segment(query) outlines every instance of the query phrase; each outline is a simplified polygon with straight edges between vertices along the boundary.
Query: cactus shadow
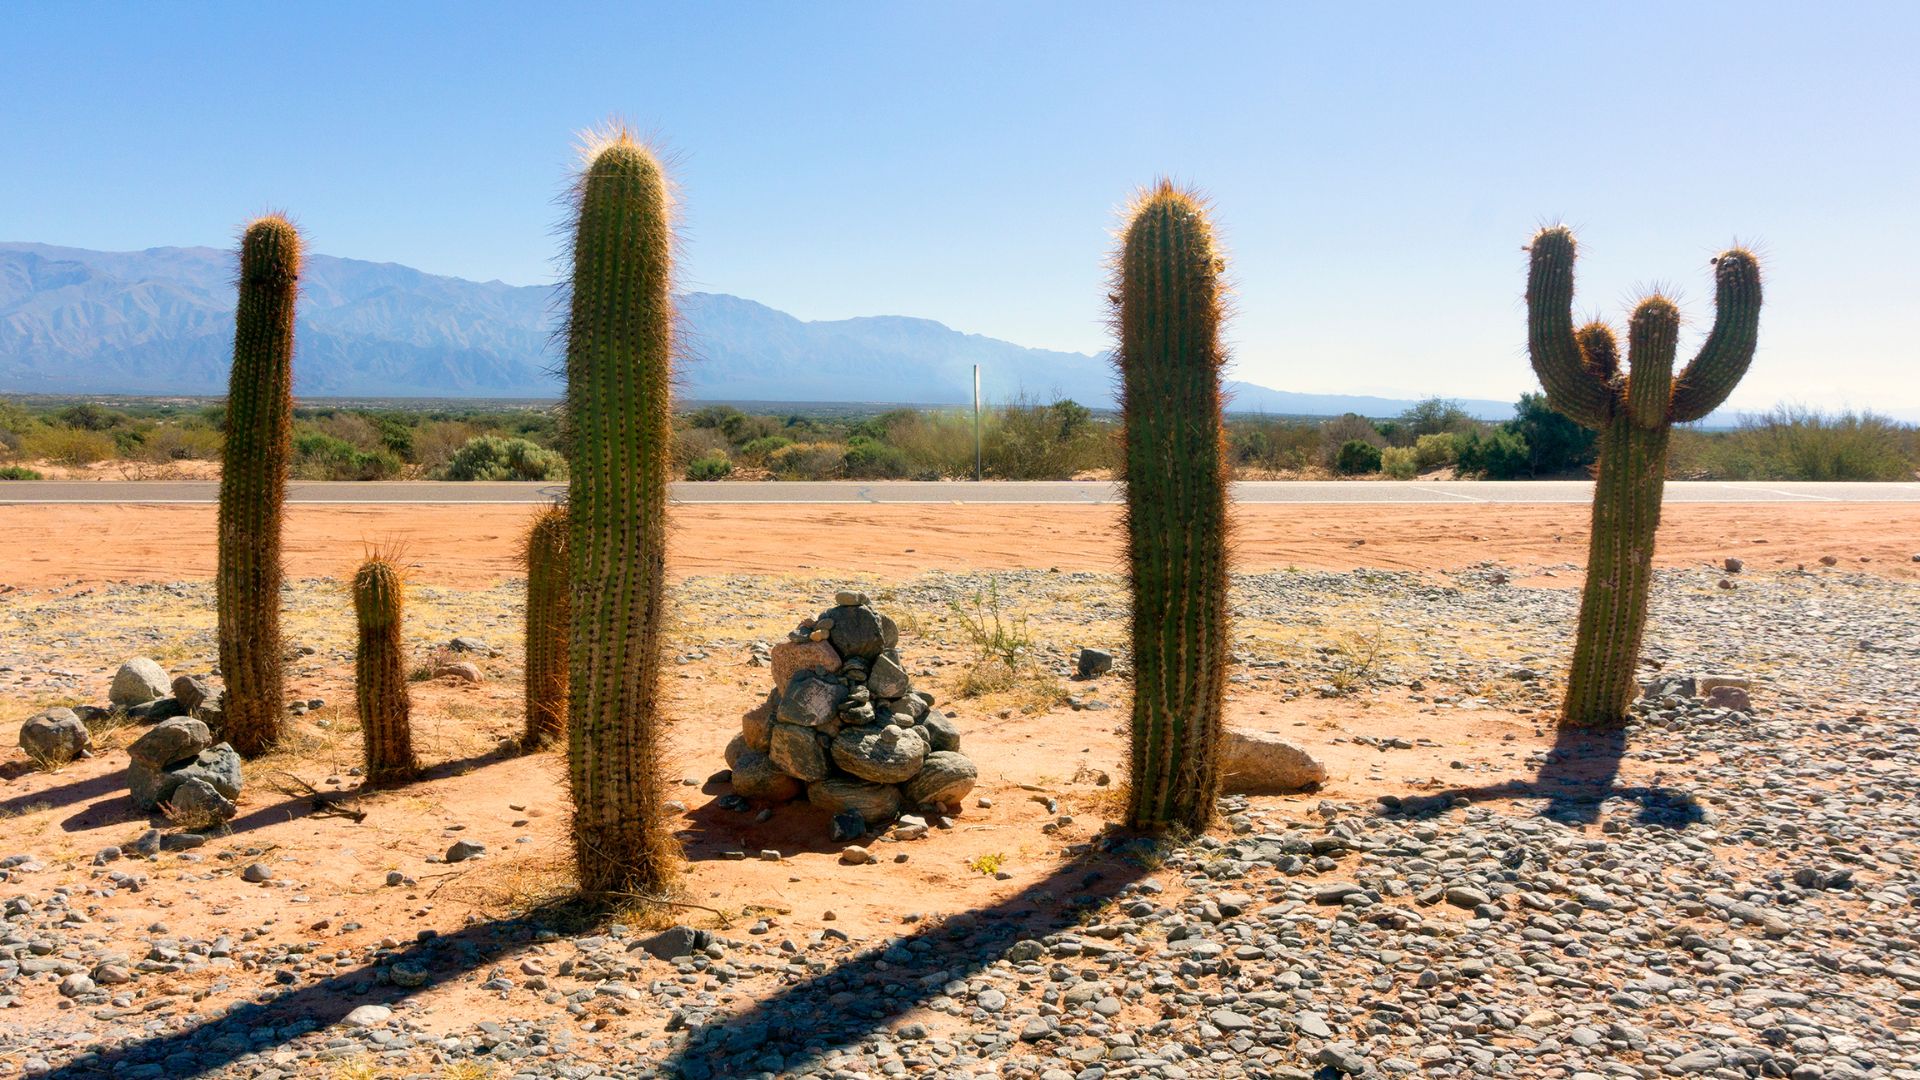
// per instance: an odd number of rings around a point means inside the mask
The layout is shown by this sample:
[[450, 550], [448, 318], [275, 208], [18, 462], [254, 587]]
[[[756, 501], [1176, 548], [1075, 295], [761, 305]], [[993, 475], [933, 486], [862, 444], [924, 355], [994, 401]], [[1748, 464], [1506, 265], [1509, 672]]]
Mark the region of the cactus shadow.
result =
[[[64, 807], [110, 794], [119, 788], [124, 792], [125, 784], [123, 771], [111, 770], [37, 792], [15, 796], [0, 802], [0, 816], [8, 817]], [[21, 775], [37, 770], [29, 766]]]
[[[599, 916], [575, 902], [562, 902], [513, 918], [473, 924], [453, 933], [433, 936], [385, 953], [375, 964], [344, 971], [305, 985], [235, 1003], [223, 1013], [176, 1032], [123, 1042], [105, 1051], [87, 1052], [42, 1075], [46, 1080], [73, 1080], [120, 1075], [136, 1067], [161, 1065], [177, 1055], [189, 1055], [194, 1061], [194, 1075], [212, 1075], [239, 1060], [339, 1023], [356, 1007], [372, 1004], [393, 1006], [423, 992], [499, 962], [506, 955], [537, 942], [540, 932], [564, 926], [569, 932], [598, 926]], [[396, 967], [407, 968], [421, 976], [419, 984], [402, 987], [382, 975]]]
[[773, 814], [767, 822], [755, 821], [761, 805], [742, 811], [721, 808], [717, 797], [731, 791], [727, 785], [709, 784], [703, 790], [714, 797], [689, 809], [685, 816], [687, 824], [676, 833], [688, 862], [722, 861], [756, 857], [761, 850], [775, 850], [785, 855], [801, 853], [835, 853], [849, 844], [872, 845], [879, 837], [873, 833], [848, 841], [832, 841], [830, 830], [832, 815], [807, 803], [804, 799], [772, 807]]
[[1097, 840], [1085, 854], [1057, 865], [1044, 877], [995, 904], [924, 922], [909, 934], [873, 944], [809, 978], [784, 986], [734, 1016], [709, 1022], [660, 1064], [661, 1075], [693, 1080], [762, 1073], [786, 1075], [808, 1071], [946, 993], [947, 984], [966, 979], [1002, 959], [1016, 942], [1041, 938], [1084, 923], [1085, 916], [1152, 871], [1157, 844], [1116, 831]]
[[1617, 779], [1627, 746], [1625, 730], [1562, 726], [1539, 771], [1533, 778], [1471, 788], [1457, 788], [1410, 798], [1388, 796], [1381, 799], [1392, 816], [1407, 818], [1433, 817], [1451, 807], [1457, 798], [1478, 801], [1531, 799], [1542, 801], [1541, 816], [1572, 825], [1589, 825], [1598, 821], [1603, 803], [1616, 798], [1636, 800], [1641, 806], [1636, 820], [1641, 824], [1682, 828], [1704, 821], [1704, 811], [1688, 794], [1659, 785], [1618, 785]]

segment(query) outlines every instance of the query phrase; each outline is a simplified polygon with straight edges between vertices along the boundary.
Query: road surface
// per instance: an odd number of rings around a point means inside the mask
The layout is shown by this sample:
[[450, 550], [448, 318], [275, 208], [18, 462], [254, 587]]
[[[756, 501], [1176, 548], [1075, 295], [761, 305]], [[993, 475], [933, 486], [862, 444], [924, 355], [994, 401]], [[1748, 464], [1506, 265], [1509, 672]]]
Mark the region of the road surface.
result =
[[[687, 482], [672, 485], [671, 499], [680, 504], [996, 504], [1101, 505], [1121, 501], [1118, 489], [1108, 482], [931, 482], [881, 481], [811, 482]], [[1565, 504], [1589, 502], [1592, 484], [1584, 481], [1397, 482], [1393, 481], [1247, 481], [1234, 484], [1234, 499], [1245, 504]], [[400, 482], [294, 482], [289, 486], [288, 501], [305, 504], [529, 504], [548, 501], [564, 493], [565, 484], [404, 481]], [[1920, 502], [1920, 483], [1668, 482], [1664, 494], [1668, 503], [1719, 503]], [[0, 504], [203, 504], [217, 502], [217, 481], [0, 481]]]

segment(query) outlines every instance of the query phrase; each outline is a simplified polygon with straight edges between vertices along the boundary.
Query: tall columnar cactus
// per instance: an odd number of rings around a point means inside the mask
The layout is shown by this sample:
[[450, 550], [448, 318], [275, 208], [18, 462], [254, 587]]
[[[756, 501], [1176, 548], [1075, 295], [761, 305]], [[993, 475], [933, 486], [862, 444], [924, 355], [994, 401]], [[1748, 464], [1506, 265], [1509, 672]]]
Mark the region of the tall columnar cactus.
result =
[[1228, 475], [1224, 454], [1220, 372], [1226, 356], [1221, 340], [1223, 263], [1202, 201], [1164, 181], [1134, 205], [1117, 256], [1113, 301], [1119, 338], [1115, 356], [1122, 382], [1127, 546], [1132, 594], [1132, 641], [1135, 675], [1132, 722], [1129, 826], [1151, 829], [1174, 827], [1197, 831], [1210, 822], [1219, 790], [1219, 750], [1223, 729], [1225, 667], [1229, 642], [1227, 597]]
[[523, 548], [527, 577], [525, 641], [525, 730], [522, 747], [530, 752], [546, 745], [564, 733], [568, 702], [568, 652], [570, 631], [568, 565], [568, 515], [564, 506], [551, 506], [541, 511], [531, 522]]
[[404, 582], [399, 568], [388, 558], [377, 553], [364, 562], [354, 576], [353, 596], [358, 628], [356, 663], [356, 706], [363, 734], [367, 783], [376, 784], [412, 779], [420, 769], [411, 742], [409, 689], [402, 637]]
[[1622, 373], [1613, 331], [1601, 321], [1575, 328], [1571, 312], [1576, 241], [1568, 228], [1552, 226], [1532, 238], [1527, 296], [1530, 357], [1553, 408], [1600, 433], [1588, 568], [1562, 723], [1588, 727], [1622, 727], [1636, 690], [1634, 674], [1645, 623], [1655, 534], [1658, 525], [1672, 424], [1700, 420], [1723, 402], [1746, 371], [1755, 349], [1762, 290], [1759, 263], [1750, 251], [1736, 247], [1716, 257], [1716, 323], [1699, 353], [1676, 379], [1673, 374], [1680, 316], [1671, 300], [1656, 294], [1642, 300], [1631, 314], [1627, 373]]
[[226, 686], [224, 736], [243, 756], [259, 756], [277, 743], [286, 707], [279, 626], [282, 508], [291, 449], [292, 407], [292, 363], [297, 285], [302, 260], [300, 235], [283, 216], [267, 216], [251, 222], [242, 235], [232, 370], [230, 378], [219, 505], [217, 599], [220, 664]]
[[573, 807], [572, 837], [580, 888], [590, 897], [656, 893], [668, 881], [678, 856], [665, 827], [659, 728], [667, 484], [672, 470], [670, 396], [674, 319], [671, 288], [673, 242], [668, 184], [655, 156], [622, 132], [593, 147], [578, 186], [570, 313], [566, 329], [567, 406], [572, 442], [569, 506], [570, 649], [569, 766]]

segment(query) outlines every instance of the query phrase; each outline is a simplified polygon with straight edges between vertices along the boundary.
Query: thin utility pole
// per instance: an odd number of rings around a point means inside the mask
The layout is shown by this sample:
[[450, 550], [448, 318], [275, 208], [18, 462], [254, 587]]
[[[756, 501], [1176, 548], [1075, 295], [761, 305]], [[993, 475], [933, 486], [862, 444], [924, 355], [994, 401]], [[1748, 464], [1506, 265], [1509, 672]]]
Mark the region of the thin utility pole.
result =
[[973, 368], [973, 406], [974, 414], [975, 458], [974, 481], [979, 482], [983, 477], [981, 398], [980, 365], [975, 364]]

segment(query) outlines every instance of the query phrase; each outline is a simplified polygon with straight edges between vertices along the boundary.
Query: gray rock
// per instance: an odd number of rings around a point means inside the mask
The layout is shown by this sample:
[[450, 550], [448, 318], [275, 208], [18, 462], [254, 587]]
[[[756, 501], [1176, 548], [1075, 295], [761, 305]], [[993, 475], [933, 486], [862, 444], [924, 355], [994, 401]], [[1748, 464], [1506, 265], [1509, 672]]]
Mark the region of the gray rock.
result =
[[448, 646], [449, 650], [456, 653], [465, 652], [488, 656], [494, 655], [494, 651], [480, 639], [469, 636], [456, 636], [449, 641]]
[[742, 723], [742, 737], [747, 748], [762, 753], [768, 753], [770, 746], [771, 728], [780, 700], [780, 694], [777, 690], [771, 692], [763, 702], [745, 714]]
[[133, 658], [123, 663], [112, 681], [109, 697], [111, 705], [124, 708], [142, 704], [167, 695], [170, 690], [170, 679], [158, 663], [148, 658]]
[[970, 759], [960, 753], [949, 751], [936, 751], [926, 755], [921, 770], [903, 785], [902, 793], [907, 803], [916, 806], [932, 803], [957, 804], [972, 790], [978, 779], [977, 767]]
[[127, 708], [126, 715], [130, 721], [142, 723], [151, 723], [188, 715], [189, 711], [174, 697], [166, 696]]
[[203, 780], [226, 798], [238, 800], [244, 784], [242, 758], [228, 743], [222, 742], [200, 752], [190, 763], [175, 766], [169, 770], [181, 780], [192, 779]]
[[911, 689], [907, 675], [898, 662], [883, 653], [873, 661], [865, 684], [873, 696], [883, 699], [893, 699], [902, 697]]
[[231, 820], [237, 812], [237, 806], [205, 780], [198, 778], [188, 778], [177, 784], [167, 799], [174, 820], [193, 829]]
[[932, 752], [959, 752], [961, 748], [961, 737], [957, 726], [944, 714], [928, 710], [923, 713], [923, 718], [918, 725], [924, 729], [923, 739], [925, 738]]
[[23, 722], [19, 736], [19, 746], [36, 762], [48, 766], [63, 765], [87, 753], [91, 745], [90, 731], [73, 710], [65, 708], [51, 708], [35, 714]]
[[445, 854], [445, 862], [450, 863], [458, 863], [484, 853], [486, 849], [484, 844], [466, 840], [458, 840], [450, 846]]
[[392, 1016], [392, 1009], [387, 1006], [371, 1004], [356, 1007], [345, 1016], [341, 1021], [345, 1026], [357, 1028], [373, 1027], [384, 1023]]
[[896, 624], [890, 617], [884, 614], [878, 614], [877, 617], [880, 624], [883, 650], [893, 650], [897, 648], [899, 639], [899, 632]]
[[847, 687], [803, 674], [790, 683], [779, 705], [777, 719], [784, 723], [806, 727], [817, 727], [833, 719], [841, 703], [848, 697]]
[[866, 820], [858, 813], [851, 810], [833, 815], [830, 825], [830, 839], [834, 842], [843, 843], [860, 838], [867, 832]]
[[784, 773], [804, 782], [823, 781], [832, 772], [826, 744], [826, 736], [809, 728], [786, 723], [775, 723], [772, 727], [769, 755], [773, 763]]
[[1326, 767], [1304, 751], [1279, 736], [1263, 733], [1228, 730], [1223, 741], [1221, 765], [1226, 791], [1233, 794], [1286, 792], [1302, 790], [1325, 782], [1328, 776]]
[[784, 642], [773, 646], [769, 653], [769, 661], [772, 668], [773, 683], [776, 688], [788, 687], [795, 675], [804, 672], [831, 675], [842, 669], [842, 658], [829, 641], [810, 641]]
[[808, 799], [811, 804], [835, 815], [851, 811], [858, 814], [871, 826], [890, 820], [899, 813], [901, 802], [900, 790], [892, 785], [872, 783], [854, 779], [833, 778], [812, 782], [808, 788]]
[[1076, 673], [1083, 678], [1092, 678], [1108, 673], [1113, 668], [1114, 658], [1110, 652], [1092, 648], [1082, 648], [1075, 657]]
[[273, 878], [272, 868], [265, 863], [254, 862], [249, 864], [242, 870], [241, 875], [242, 880], [249, 883], [263, 883]]
[[864, 865], [876, 863], [877, 859], [869, 850], [862, 846], [856, 845], [850, 845], [842, 849], [839, 856], [839, 862], [845, 865]]
[[767, 754], [746, 750], [731, 763], [732, 771], [731, 785], [734, 792], [746, 798], [778, 803], [788, 802], [802, 795], [805, 787], [798, 779], [782, 771]]
[[735, 735], [723, 750], [723, 758], [729, 769], [733, 769], [743, 755], [750, 751], [744, 735]]
[[921, 770], [928, 753], [927, 743], [911, 730], [888, 725], [884, 726], [847, 728], [832, 740], [833, 762], [849, 774], [878, 784], [897, 784], [911, 779]]
[[671, 960], [705, 950], [714, 942], [713, 936], [709, 931], [683, 926], [675, 926], [642, 940], [634, 946], [661, 960]]
[[853, 606], [837, 606], [822, 614], [821, 619], [832, 621], [828, 639], [841, 657], [872, 660], [886, 650], [886, 633], [880, 618], [868, 605]]
[[188, 675], [174, 677], [171, 686], [172, 695], [187, 714], [191, 715], [216, 694], [213, 686], [204, 680]]
[[128, 747], [129, 757], [135, 762], [158, 769], [193, 758], [212, 744], [212, 736], [206, 724], [200, 720], [182, 717], [164, 720], [143, 735]]

